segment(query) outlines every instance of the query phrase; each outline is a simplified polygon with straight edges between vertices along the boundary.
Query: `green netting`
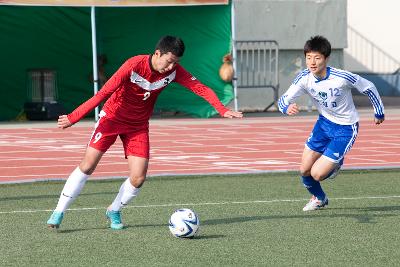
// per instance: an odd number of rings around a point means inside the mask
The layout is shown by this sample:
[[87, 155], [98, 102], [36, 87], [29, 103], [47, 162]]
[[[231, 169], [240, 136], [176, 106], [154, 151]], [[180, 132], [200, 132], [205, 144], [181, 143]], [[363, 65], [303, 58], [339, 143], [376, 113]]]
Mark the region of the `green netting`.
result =
[[[12, 120], [23, 111], [23, 106], [27, 99], [27, 70], [34, 68], [49, 68], [57, 71], [59, 101], [70, 112], [78, 105], [93, 95], [93, 86], [91, 82], [92, 64], [90, 9], [86, 7], [79, 8], [65, 7], [32, 7], [0, 6], [0, 47], [2, 62], [0, 66], [0, 120]], [[108, 62], [105, 66], [106, 75], [110, 77], [126, 59], [134, 55], [152, 53], [157, 40], [165, 34], [180, 36], [185, 42], [186, 52], [180, 63], [201, 81], [213, 89], [225, 105], [233, 99], [232, 86], [220, 80], [218, 73], [223, 55], [229, 52], [231, 31], [229, 6], [191, 6], [189, 7], [168, 7], [96, 8], [98, 53], [107, 55]], [[203, 100], [188, 90], [173, 84], [168, 87], [160, 96], [156, 106], [160, 110], [172, 110], [184, 112], [199, 117], [207, 117], [215, 114], [215, 110]]]

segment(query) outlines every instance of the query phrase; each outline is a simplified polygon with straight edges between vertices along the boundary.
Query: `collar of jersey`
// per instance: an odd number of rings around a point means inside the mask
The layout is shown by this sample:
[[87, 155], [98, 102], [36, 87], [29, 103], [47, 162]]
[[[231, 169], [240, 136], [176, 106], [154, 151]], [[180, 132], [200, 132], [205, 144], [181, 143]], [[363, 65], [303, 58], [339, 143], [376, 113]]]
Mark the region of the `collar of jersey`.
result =
[[327, 73], [325, 77], [321, 79], [315, 76], [313, 77], [316, 79], [315, 83], [317, 83], [328, 79], [330, 75], [330, 67], [327, 67]]
[[152, 56], [154, 55], [150, 54], [149, 57], [148, 63], [149, 63], [150, 70], [153, 72], [155, 72], [154, 68], [153, 68], [152, 64], [151, 60], [152, 62]]

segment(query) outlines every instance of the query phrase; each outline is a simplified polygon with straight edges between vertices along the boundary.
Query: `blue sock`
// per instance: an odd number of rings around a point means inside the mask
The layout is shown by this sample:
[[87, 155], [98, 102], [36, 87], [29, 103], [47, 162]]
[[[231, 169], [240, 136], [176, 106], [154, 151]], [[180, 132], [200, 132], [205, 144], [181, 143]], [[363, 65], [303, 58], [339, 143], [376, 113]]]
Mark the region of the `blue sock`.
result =
[[301, 175], [303, 184], [309, 192], [320, 200], [324, 200], [326, 196], [321, 186], [319, 181], [314, 180], [312, 176], [302, 176]]

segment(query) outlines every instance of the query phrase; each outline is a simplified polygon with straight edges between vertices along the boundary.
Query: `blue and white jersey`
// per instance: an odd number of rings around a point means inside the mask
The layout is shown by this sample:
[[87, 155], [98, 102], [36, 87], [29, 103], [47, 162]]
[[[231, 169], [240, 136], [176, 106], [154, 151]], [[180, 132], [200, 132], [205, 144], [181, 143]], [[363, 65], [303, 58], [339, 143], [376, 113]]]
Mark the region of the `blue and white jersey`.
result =
[[278, 106], [280, 111], [285, 114], [289, 105], [293, 103], [300, 96], [306, 94], [310, 95], [314, 105], [316, 106], [320, 114], [329, 120], [337, 124], [344, 125], [350, 125], [358, 122], [359, 116], [354, 104], [351, 91], [352, 87], [356, 89], [361, 93], [368, 96], [373, 106], [376, 118], [384, 118], [384, 107], [375, 85], [371, 82], [353, 73], [331, 67], [327, 67], [327, 76], [323, 79], [318, 79], [307, 69], [303, 70], [295, 79], [285, 94], [281, 96], [278, 102]]

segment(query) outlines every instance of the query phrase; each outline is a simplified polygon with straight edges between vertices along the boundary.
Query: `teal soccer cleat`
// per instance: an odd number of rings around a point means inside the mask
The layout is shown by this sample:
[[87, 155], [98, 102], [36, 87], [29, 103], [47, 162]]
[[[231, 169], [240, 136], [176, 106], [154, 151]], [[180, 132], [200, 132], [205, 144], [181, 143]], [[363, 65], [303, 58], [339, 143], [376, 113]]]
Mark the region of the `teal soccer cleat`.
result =
[[64, 216], [64, 214], [63, 212], [53, 211], [52, 215], [50, 217], [47, 222], [48, 227], [54, 229], [60, 228], [59, 227], [60, 225]]
[[121, 217], [121, 212], [119, 211], [106, 210], [106, 217], [109, 219], [110, 223], [110, 228], [114, 230], [120, 230], [124, 228], [124, 225], [122, 224]]

